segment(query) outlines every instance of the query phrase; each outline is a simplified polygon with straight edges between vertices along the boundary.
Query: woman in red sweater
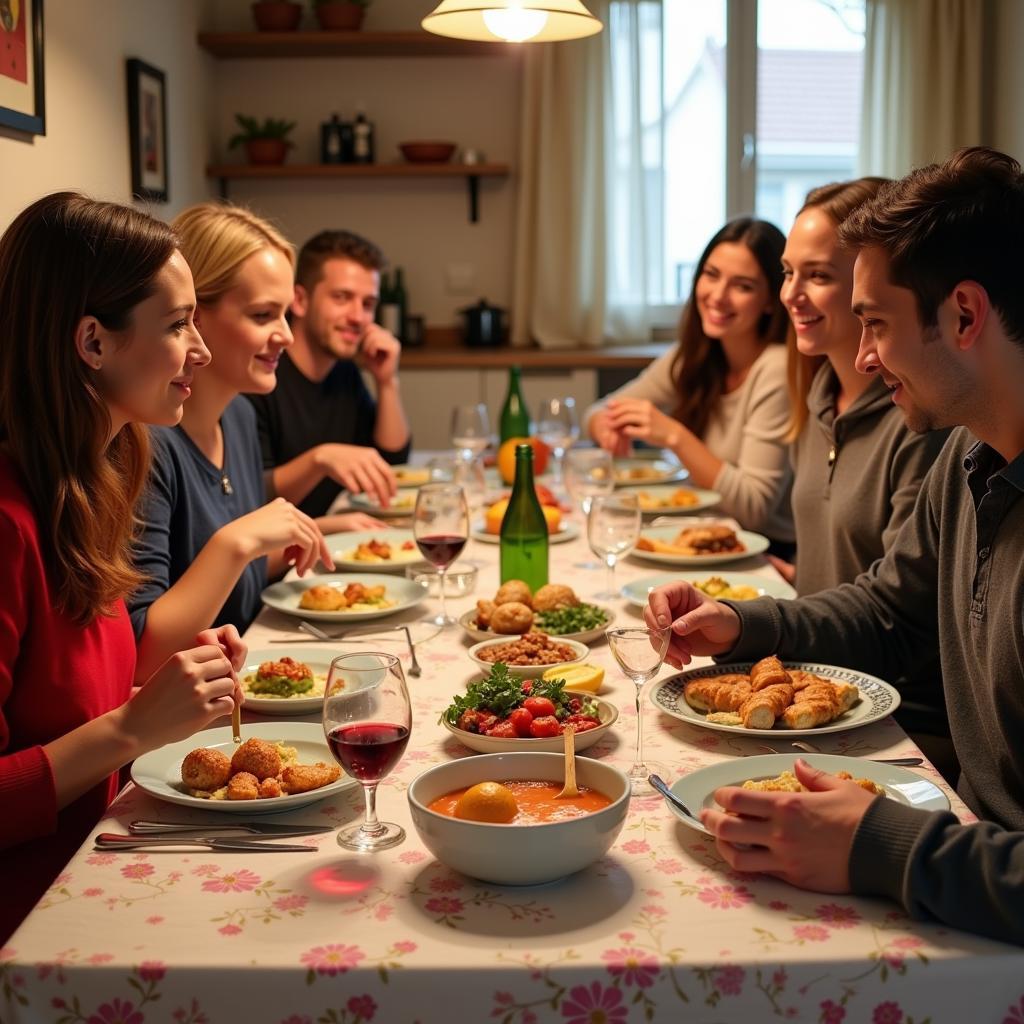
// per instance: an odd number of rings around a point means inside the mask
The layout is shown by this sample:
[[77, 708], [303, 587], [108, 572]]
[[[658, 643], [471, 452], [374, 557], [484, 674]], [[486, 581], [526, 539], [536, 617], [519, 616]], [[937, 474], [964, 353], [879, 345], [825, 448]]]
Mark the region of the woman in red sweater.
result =
[[19, 215], [0, 238], [0, 604], [0, 878], [5, 879], [0, 911], [1, 947], [97, 822], [116, 791], [118, 769], [142, 753], [188, 736], [229, 711], [240, 696], [236, 673], [246, 652], [233, 628], [199, 634], [195, 648], [172, 655], [132, 697], [135, 647], [124, 599], [141, 582], [130, 556], [135, 506], [146, 477], [150, 458], [145, 425], [178, 422], [194, 368], [210, 360], [193, 322], [195, 297], [191, 275], [169, 227], [133, 209], [61, 192], [38, 200]]

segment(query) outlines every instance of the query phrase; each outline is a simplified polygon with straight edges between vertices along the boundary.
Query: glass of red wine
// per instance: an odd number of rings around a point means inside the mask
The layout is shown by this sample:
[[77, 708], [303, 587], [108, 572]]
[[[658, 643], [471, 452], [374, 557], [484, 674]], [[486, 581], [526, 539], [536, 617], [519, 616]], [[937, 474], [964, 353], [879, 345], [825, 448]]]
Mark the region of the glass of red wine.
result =
[[423, 486], [418, 491], [413, 520], [413, 534], [418, 547], [424, 558], [439, 569], [441, 613], [429, 621], [443, 628], [454, 626], [457, 620], [447, 614], [445, 592], [445, 576], [448, 569], [461, 553], [469, 537], [469, 514], [465, 493], [462, 487], [454, 484], [437, 483]]
[[411, 729], [411, 704], [402, 668], [397, 656], [384, 653], [353, 653], [335, 657], [330, 666], [323, 706], [323, 726], [328, 745], [334, 757], [349, 775], [362, 784], [365, 801], [364, 823], [340, 829], [337, 839], [340, 846], [360, 852], [372, 852], [399, 844], [405, 839], [405, 830], [397, 824], [379, 821], [376, 812], [376, 791], [378, 783], [392, 771], [406, 749]]

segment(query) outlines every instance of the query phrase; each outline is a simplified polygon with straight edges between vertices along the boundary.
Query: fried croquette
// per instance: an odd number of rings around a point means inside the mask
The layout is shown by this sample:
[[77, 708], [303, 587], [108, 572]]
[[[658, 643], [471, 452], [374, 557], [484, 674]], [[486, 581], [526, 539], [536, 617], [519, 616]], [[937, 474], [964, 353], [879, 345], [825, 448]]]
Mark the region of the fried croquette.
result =
[[320, 584], [309, 588], [300, 596], [299, 607], [305, 609], [321, 611], [339, 611], [348, 606], [349, 602], [341, 590], [325, 584]]
[[259, 781], [253, 774], [243, 771], [233, 774], [228, 783], [227, 787], [226, 800], [251, 800], [258, 799], [260, 795]]
[[278, 776], [281, 772], [282, 762], [280, 750], [274, 743], [256, 738], [248, 739], [236, 749], [231, 759], [230, 766], [232, 772], [249, 773], [254, 776], [258, 782], [270, 777]]
[[305, 792], [317, 789], [336, 781], [340, 775], [340, 769], [338, 765], [328, 765], [322, 762], [311, 765], [294, 764], [285, 766], [281, 774], [282, 789], [286, 793], [292, 794]]
[[263, 780], [259, 786], [259, 796], [261, 799], [268, 798], [275, 798], [283, 795], [283, 791], [279, 779], [275, 777], [270, 777]]
[[532, 595], [529, 587], [524, 581], [515, 579], [507, 581], [500, 586], [494, 598], [494, 604], [499, 605], [510, 602], [519, 602], [532, 609], [533, 605]]
[[489, 629], [496, 606], [494, 602], [488, 599], [482, 599], [477, 601], [477, 607], [476, 624], [479, 629]]
[[504, 634], [521, 634], [529, 632], [533, 626], [534, 616], [532, 609], [519, 601], [510, 601], [496, 606], [490, 618], [490, 627], [495, 633]]
[[580, 603], [578, 597], [569, 586], [561, 584], [546, 584], [538, 589], [533, 597], [533, 608], [537, 611], [549, 611], [576, 606]]
[[190, 752], [185, 758], [181, 767], [182, 782], [191, 789], [209, 791], [216, 790], [227, 783], [232, 773], [231, 761], [225, 754], [218, 750], [207, 748], [199, 748]]

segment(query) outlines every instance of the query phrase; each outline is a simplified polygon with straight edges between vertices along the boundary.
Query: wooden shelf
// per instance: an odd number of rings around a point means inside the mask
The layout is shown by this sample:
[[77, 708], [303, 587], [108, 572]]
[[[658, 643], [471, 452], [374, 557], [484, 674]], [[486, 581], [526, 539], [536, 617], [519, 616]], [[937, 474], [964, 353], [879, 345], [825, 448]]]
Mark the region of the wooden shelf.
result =
[[396, 57], [488, 57], [513, 55], [521, 52], [521, 47], [511, 44], [452, 39], [421, 31], [373, 32], [361, 31], [349, 32], [307, 31], [285, 32], [205, 32], [198, 35], [199, 46], [216, 57], [244, 59], [257, 58]]
[[397, 163], [393, 164], [296, 164], [270, 165], [232, 164], [207, 166], [206, 176], [219, 179], [221, 198], [228, 198], [228, 181], [244, 179], [279, 180], [298, 179], [369, 178], [464, 178], [467, 182], [470, 221], [475, 224], [479, 218], [479, 179], [485, 177], [501, 178], [509, 175], [509, 165], [498, 163], [466, 164], [453, 163]]

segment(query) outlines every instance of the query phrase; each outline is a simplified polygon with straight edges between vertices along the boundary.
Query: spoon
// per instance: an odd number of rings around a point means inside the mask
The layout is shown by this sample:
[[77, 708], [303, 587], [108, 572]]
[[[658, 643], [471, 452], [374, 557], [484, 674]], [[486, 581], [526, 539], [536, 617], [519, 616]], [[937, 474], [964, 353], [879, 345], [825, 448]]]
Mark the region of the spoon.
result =
[[656, 774], [650, 774], [648, 777], [649, 784], [654, 788], [669, 802], [681, 811], [689, 818], [698, 823], [699, 826], [703, 831], [704, 827], [700, 821], [680, 798], [673, 793], [662, 779]]
[[580, 793], [576, 781], [574, 735], [575, 731], [573, 725], [567, 725], [563, 733], [565, 760], [565, 781], [562, 789], [557, 795], [557, 799], [578, 797]]

